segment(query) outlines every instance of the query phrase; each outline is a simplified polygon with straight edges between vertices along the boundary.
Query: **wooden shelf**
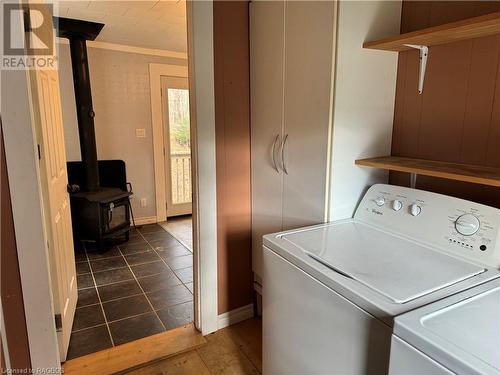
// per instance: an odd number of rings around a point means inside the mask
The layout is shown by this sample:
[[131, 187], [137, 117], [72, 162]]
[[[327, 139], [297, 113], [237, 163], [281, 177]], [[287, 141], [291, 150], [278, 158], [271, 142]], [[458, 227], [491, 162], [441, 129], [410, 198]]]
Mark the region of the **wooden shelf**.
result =
[[373, 158], [356, 160], [357, 165], [367, 166], [381, 169], [442, 178], [492, 186], [500, 187], [500, 169], [495, 168], [444, 162], [391, 156]]
[[500, 33], [500, 12], [496, 12], [487, 15], [471, 18], [411, 32], [375, 41], [367, 42], [363, 43], [364, 48], [399, 52], [412, 49], [404, 45], [406, 44], [432, 46], [481, 37], [492, 35]]

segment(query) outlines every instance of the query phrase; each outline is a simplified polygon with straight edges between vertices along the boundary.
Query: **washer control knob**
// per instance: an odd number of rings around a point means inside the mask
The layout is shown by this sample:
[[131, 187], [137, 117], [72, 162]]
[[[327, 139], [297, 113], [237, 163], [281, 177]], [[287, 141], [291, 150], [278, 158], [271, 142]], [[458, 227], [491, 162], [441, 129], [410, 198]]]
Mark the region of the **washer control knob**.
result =
[[385, 203], [385, 198], [383, 197], [377, 197], [375, 200], [376, 205], [379, 206], [383, 206]]
[[392, 206], [393, 210], [398, 211], [402, 209], [403, 205], [403, 203], [399, 200], [395, 200], [392, 202]]
[[455, 223], [455, 227], [458, 233], [465, 236], [470, 236], [474, 234], [479, 230], [480, 226], [480, 221], [475, 215], [471, 214], [466, 214], [459, 216]]
[[410, 214], [413, 216], [417, 216], [421, 213], [422, 209], [420, 206], [414, 203], [410, 206]]

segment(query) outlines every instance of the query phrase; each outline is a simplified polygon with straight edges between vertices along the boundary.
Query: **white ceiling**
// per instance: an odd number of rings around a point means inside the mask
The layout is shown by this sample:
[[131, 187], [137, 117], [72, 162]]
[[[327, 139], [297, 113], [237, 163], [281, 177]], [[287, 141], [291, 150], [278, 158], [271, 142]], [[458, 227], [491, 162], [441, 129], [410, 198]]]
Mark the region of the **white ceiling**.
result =
[[105, 25], [98, 37], [98, 41], [147, 48], [158, 49], [179, 52], [187, 52], [186, 7], [185, 0], [127, 1], [108, 1], [94, 0], [88, 1], [56, 0], [54, 10], [55, 15], [68, 18], [104, 23]]

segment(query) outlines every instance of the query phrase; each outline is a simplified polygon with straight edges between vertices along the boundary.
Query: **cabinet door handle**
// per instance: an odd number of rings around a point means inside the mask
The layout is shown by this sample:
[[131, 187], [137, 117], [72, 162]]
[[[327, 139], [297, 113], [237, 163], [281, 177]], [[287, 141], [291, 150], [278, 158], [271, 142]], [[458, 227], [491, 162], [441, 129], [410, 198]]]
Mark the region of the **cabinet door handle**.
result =
[[282, 169], [284, 173], [288, 175], [288, 173], [285, 160], [285, 147], [287, 142], [288, 136], [288, 134], [287, 133], [284, 137], [281, 147], [281, 153]]
[[273, 143], [272, 148], [272, 158], [273, 166], [275, 170], [279, 175], [280, 172], [277, 163], [276, 164], [275, 153], [276, 145], [279, 140], [279, 134], [277, 134]]

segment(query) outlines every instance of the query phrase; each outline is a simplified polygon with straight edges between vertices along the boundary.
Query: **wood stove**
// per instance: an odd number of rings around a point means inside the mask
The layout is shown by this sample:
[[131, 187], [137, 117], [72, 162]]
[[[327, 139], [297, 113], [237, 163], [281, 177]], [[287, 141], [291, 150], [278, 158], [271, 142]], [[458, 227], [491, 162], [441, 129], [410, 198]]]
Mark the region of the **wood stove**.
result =
[[[94, 121], [95, 113], [93, 109], [86, 43], [87, 40], [94, 40], [103, 28], [103, 24], [57, 17], [53, 18], [59, 36], [69, 39], [79, 134], [82, 162], [68, 162], [68, 175], [74, 240], [77, 247], [89, 242], [94, 243], [99, 251], [103, 251], [105, 247], [105, 242], [122, 235], [128, 240], [130, 225], [130, 197], [132, 193], [127, 187], [124, 161], [98, 161], [97, 156]], [[100, 183], [101, 176], [106, 179], [105, 185]], [[109, 169], [103, 173], [107, 165]], [[111, 168], [109, 162], [113, 162]]]
[[[130, 199], [131, 192], [126, 177], [126, 170], [124, 160], [98, 160], [98, 173], [100, 181], [100, 186], [98, 190], [91, 192], [77, 191], [70, 194], [74, 237], [77, 244], [92, 242], [101, 252], [105, 247], [106, 241], [115, 239], [122, 235], [128, 242], [131, 216]], [[85, 176], [85, 165], [81, 162], [68, 162], [68, 181], [71, 188], [77, 190], [83, 183]]]

